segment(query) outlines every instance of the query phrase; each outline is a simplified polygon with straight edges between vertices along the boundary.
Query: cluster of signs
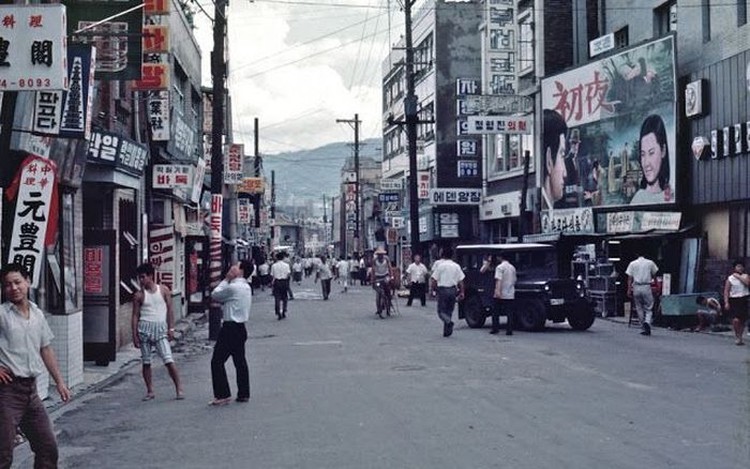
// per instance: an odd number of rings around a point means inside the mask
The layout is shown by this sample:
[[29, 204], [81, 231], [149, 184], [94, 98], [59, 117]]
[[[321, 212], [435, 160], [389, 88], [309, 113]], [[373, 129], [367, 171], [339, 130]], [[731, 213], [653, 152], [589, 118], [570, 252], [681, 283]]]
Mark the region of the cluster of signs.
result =
[[[679, 231], [682, 216], [681, 212], [620, 211], [606, 214], [606, 233], [612, 234], [638, 232], [654, 230], [669, 231]], [[571, 233], [578, 234], [595, 232], [594, 214], [591, 207], [567, 209], [549, 210], [542, 211], [541, 222], [542, 233], [548, 234], [555, 233]]]
[[476, 135], [469, 131], [469, 121], [472, 111], [469, 107], [465, 105], [466, 100], [473, 96], [480, 95], [481, 91], [481, 83], [479, 80], [467, 79], [458, 79], [456, 83], [457, 111], [456, 168], [456, 174], [459, 179], [466, 178], [472, 178], [476, 179], [481, 177], [481, 166], [480, 162], [481, 154], [481, 140]]

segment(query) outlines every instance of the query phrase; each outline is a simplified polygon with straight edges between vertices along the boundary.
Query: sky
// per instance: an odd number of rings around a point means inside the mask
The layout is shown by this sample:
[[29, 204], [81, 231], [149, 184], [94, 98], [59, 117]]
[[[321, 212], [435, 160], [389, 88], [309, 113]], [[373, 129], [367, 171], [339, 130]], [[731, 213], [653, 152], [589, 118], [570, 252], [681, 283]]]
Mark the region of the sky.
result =
[[[389, 45], [397, 42], [403, 33], [403, 14], [396, 0], [238, 0], [232, 0], [228, 8], [229, 36], [229, 89], [232, 99], [234, 141], [246, 144], [247, 149], [253, 148], [253, 119], [259, 118], [260, 153], [268, 154], [314, 148], [333, 142], [352, 141], [355, 133], [350, 125], [335, 122], [338, 119], [354, 119], [355, 114], [360, 114], [360, 139], [381, 137], [382, 101], [382, 64], [388, 55]], [[204, 86], [211, 86], [210, 55], [213, 45], [211, 21], [202, 13], [197, 11], [195, 32], [202, 49]], [[214, 4], [206, 0], [199, 0], [206, 12], [213, 18]]]

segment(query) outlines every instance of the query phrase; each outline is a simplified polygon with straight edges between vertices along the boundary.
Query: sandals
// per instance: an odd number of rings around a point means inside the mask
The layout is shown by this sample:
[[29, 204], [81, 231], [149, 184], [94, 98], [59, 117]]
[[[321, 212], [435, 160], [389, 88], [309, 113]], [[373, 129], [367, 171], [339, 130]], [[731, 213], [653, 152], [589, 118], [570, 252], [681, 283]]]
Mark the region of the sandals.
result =
[[155, 399], [155, 395], [152, 393], [147, 393], [142, 399], [142, 401], [149, 401]]
[[224, 398], [220, 399], [216, 398], [210, 401], [209, 401], [208, 405], [211, 406], [223, 406], [229, 404], [231, 401], [231, 397], [227, 397], [229, 398]]

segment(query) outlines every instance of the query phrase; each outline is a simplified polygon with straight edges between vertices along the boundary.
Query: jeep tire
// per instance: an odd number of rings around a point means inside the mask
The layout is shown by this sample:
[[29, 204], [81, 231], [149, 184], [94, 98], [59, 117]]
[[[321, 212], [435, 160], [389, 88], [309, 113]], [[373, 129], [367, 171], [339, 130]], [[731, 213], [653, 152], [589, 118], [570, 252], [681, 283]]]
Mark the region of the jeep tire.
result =
[[475, 294], [467, 297], [463, 300], [463, 306], [464, 318], [467, 324], [471, 328], [482, 328], [485, 324], [486, 320], [486, 316], [480, 297]]
[[567, 320], [570, 326], [573, 330], [582, 331], [589, 329], [594, 322], [595, 318], [595, 313], [593, 309], [586, 300], [579, 300], [573, 304], [567, 316]]
[[546, 313], [544, 303], [540, 300], [528, 299], [516, 300], [513, 309], [515, 324], [518, 329], [530, 331], [538, 331], [543, 329], [546, 322]]

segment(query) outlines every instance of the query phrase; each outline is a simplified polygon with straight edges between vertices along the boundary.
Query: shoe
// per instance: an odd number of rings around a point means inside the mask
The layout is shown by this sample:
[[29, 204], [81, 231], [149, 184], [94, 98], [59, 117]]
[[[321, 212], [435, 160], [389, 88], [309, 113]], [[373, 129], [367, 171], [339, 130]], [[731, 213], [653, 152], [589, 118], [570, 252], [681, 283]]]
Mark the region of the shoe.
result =
[[640, 335], [649, 336], [651, 335], [651, 328], [650, 324], [644, 322], [643, 325], [643, 330]]
[[492, 329], [489, 333], [494, 335], [499, 333], [499, 329]]
[[249, 397], [239, 397], [235, 399], [236, 402], [241, 403], [245, 403], [249, 402]]
[[283, 312], [281, 315], [281, 319], [285, 319], [286, 317], [286, 312]]
[[228, 398], [224, 398], [218, 399], [220, 398], [215, 398], [211, 401], [209, 401], [208, 405], [211, 406], [223, 406], [229, 404], [231, 401], [231, 397], [226, 397]]
[[184, 393], [182, 392], [178, 392], [176, 395], [175, 400], [184, 400], [186, 398]]
[[142, 399], [142, 401], [149, 401], [155, 399], [155, 395], [152, 393], [147, 393]]
[[381, 312], [377, 312], [376, 314], [380, 319], [384, 319]]
[[449, 323], [444, 323], [444, 327], [443, 336], [445, 337], [449, 337], [452, 335], [453, 331], [453, 322], [447, 322]]
[[281, 315], [277, 315], [277, 320], [281, 321], [280, 320], [284, 317]]

